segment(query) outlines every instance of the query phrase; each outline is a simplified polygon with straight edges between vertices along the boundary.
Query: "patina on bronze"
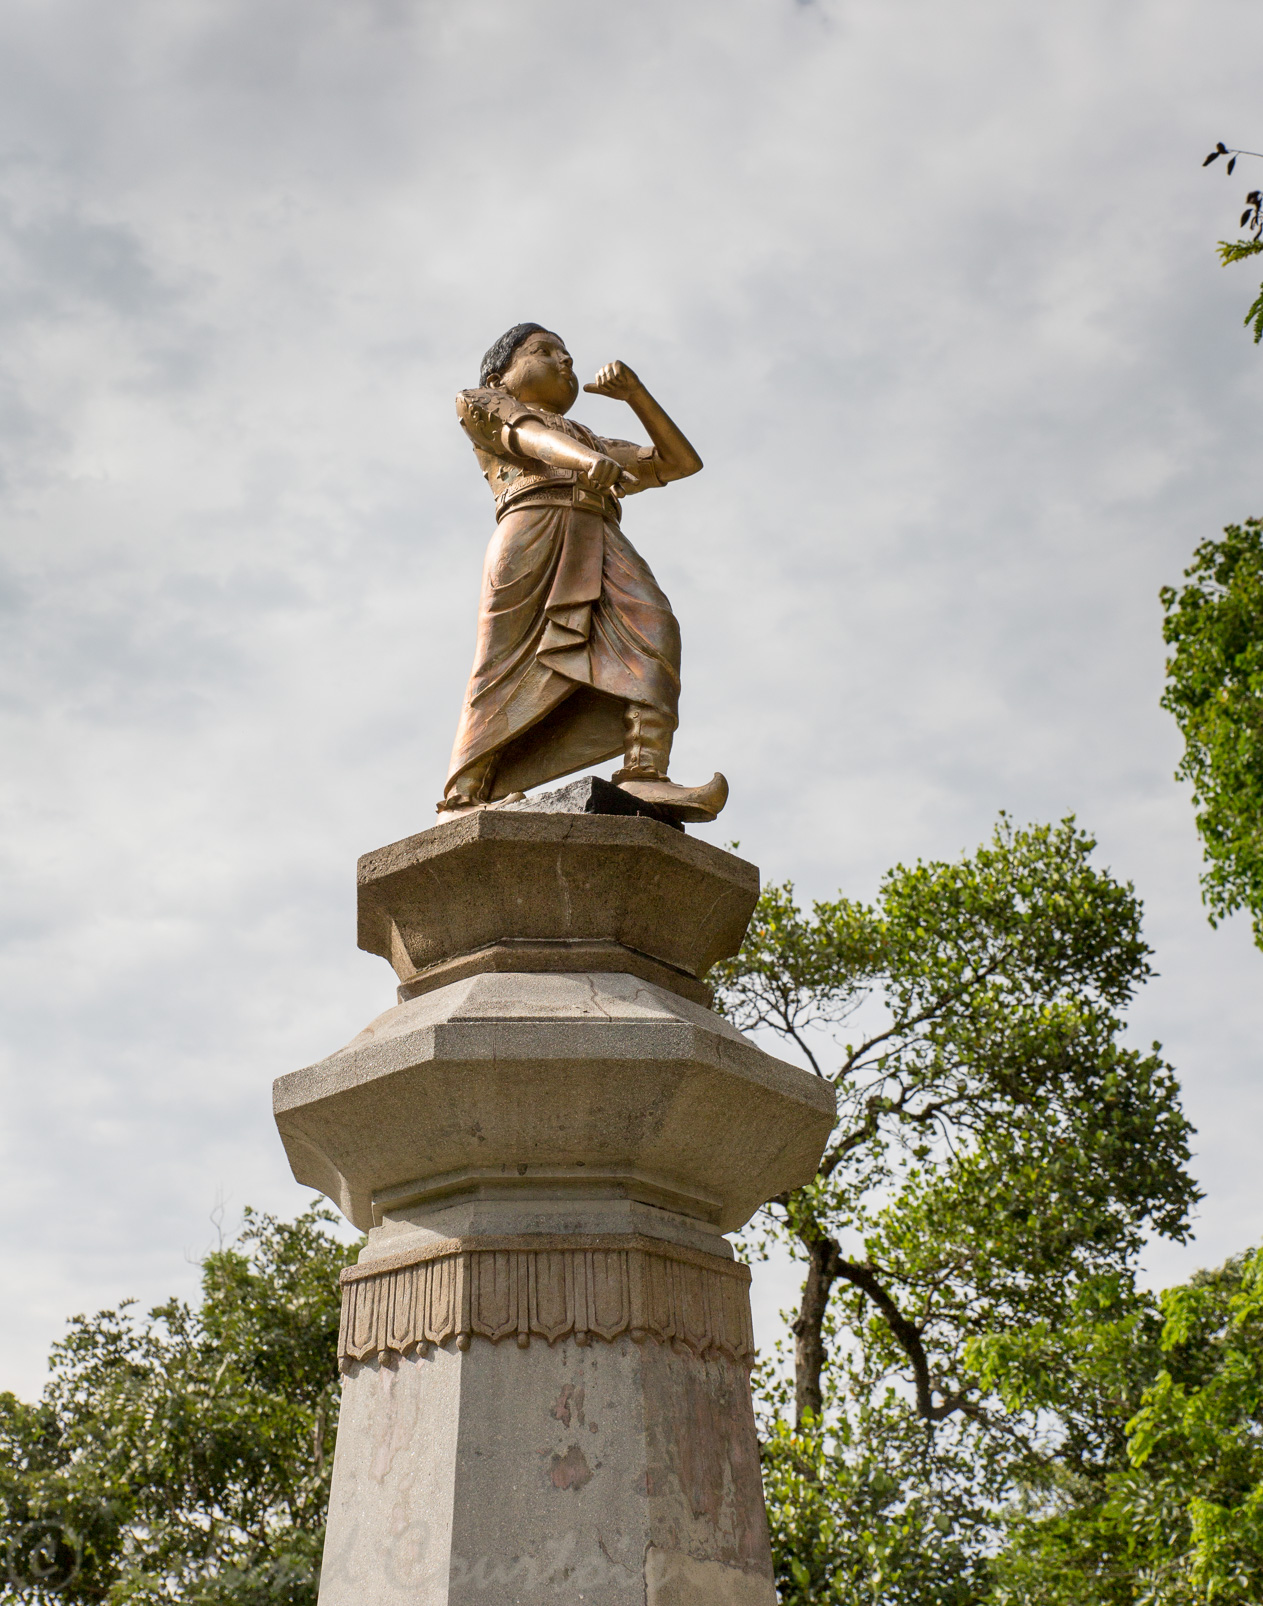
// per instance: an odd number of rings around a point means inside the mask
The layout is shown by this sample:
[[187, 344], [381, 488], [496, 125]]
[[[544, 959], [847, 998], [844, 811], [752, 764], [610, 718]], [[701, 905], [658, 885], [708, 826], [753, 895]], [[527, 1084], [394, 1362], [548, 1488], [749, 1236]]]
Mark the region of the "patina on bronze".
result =
[[726, 800], [727, 783], [718, 775], [704, 787], [680, 787], [667, 778], [669, 756], [678, 718], [680, 642], [678, 622], [645, 561], [621, 532], [622, 497], [697, 473], [703, 464], [692, 446], [632, 371], [618, 360], [601, 368], [585, 391], [627, 402], [649, 435], [651, 446], [601, 436], [565, 417], [580, 393], [571, 356], [557, 334], [529, 322], [509, 330], [484, 356], [479, 386], [457, 396], [457, 413], [496, 501], [497, 527], [485, 560], [475, 658], [439, 812], [462, 812], [520, 795], [530, 787], [621, 755], [624, 761], [613, 781], [683, 819], [712, 820]]

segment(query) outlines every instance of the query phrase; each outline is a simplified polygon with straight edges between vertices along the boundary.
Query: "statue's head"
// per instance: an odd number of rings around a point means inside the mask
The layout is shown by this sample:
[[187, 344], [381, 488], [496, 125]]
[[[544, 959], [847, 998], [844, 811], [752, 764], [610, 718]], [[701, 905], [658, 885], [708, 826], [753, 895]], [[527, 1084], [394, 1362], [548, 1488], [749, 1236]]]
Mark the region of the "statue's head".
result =
[[567, 412], [578, 396], [579, 388], [571, 357], [560, 337], [537, 323], [522, 323], [509, 330], [490, 347], [482, 359], [480, 374], [481, 385], [505, 389], [524, 402], [558, 414]]

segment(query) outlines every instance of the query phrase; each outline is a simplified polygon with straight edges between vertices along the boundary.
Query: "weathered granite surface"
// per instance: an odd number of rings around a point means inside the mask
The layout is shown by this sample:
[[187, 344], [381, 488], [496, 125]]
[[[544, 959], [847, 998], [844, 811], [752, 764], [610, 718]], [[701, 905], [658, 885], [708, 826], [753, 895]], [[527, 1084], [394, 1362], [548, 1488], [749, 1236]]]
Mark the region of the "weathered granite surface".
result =
[[[737, 856], [690, 837], [643, 813], [538, 812], [524, 804], [473, 812], [362, 856], [358, 869], [358, 946], [389, 960], [399, 978], [401, 1000], [480, 972], [611, 971], [631, 974], [704, 1004], [711, 998], [702, 978], [712, 964], [737, 951], [758, 898], [758, 869]], [[566, 792], [592, 789], [587, 779]]]
[[763, 1201], [810, 1178], [833, 1122], [834, 1096], [829, 1084], [760, 1050], [715, 1013], [631, 976], [600, 974], [481, 975], [393, 1007], [337, 1054], [275, 1083], [275, 1115], [297, 1179], [325, 1191], [361, 1230], [378, 1224], [387, 1206], [492, 1185], [502, 1191], [548, 1179], [556, 1189], [620, 1191], [731, 1231], [743, 1225]]
[[685, 827], [665, 810], [598, 776], [586, 775], [560, 788], [534, 793], [514, 803], [505, 802], [495, 805], [495, 812], [562, 813], [638, 816], [655, 819], [682, 833]]
[[652, 1341], [638, 1345], [626, 1336], [611, 1343], [477, 1344], [356, 1366], [345, 1381], [320, 1594], [321, 1606], [387, 1606], [391, 1602], [502, 1606], [561, 1601], [606, 1606], [775, 1606], [753, 1416], [745, 1370], [722, 1356], [701, 1360]]

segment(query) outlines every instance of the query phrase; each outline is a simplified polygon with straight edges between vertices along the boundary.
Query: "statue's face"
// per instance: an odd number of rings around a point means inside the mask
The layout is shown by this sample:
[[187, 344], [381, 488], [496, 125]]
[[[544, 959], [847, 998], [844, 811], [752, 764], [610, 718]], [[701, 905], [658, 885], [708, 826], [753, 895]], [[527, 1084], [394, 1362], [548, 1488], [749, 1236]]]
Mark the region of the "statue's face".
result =
[[573, 361], [560, 337], [550, 332], [534, 332], [518, 347], [500, 381], [502, 386], [521, 401], [561, 415], [567, 412], [578, 396], [579, 384], [573, 370]]

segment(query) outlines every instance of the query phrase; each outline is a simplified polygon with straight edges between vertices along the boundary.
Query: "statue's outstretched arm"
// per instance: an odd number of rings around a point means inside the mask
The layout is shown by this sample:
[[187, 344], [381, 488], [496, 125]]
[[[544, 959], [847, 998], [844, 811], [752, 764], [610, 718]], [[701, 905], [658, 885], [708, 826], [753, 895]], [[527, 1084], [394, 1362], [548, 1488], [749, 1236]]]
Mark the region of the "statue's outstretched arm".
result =
[[648, 391], [635, 373], [619, 360], [600, 368], [594, 382], [583, 387], [586, 392], [607, 396], [627, 402], [647, 431], [655, 449], [659, 479], [663, 482], [685, 478], [698, 472], [703, 466], [700, 456], [670, 417]]

